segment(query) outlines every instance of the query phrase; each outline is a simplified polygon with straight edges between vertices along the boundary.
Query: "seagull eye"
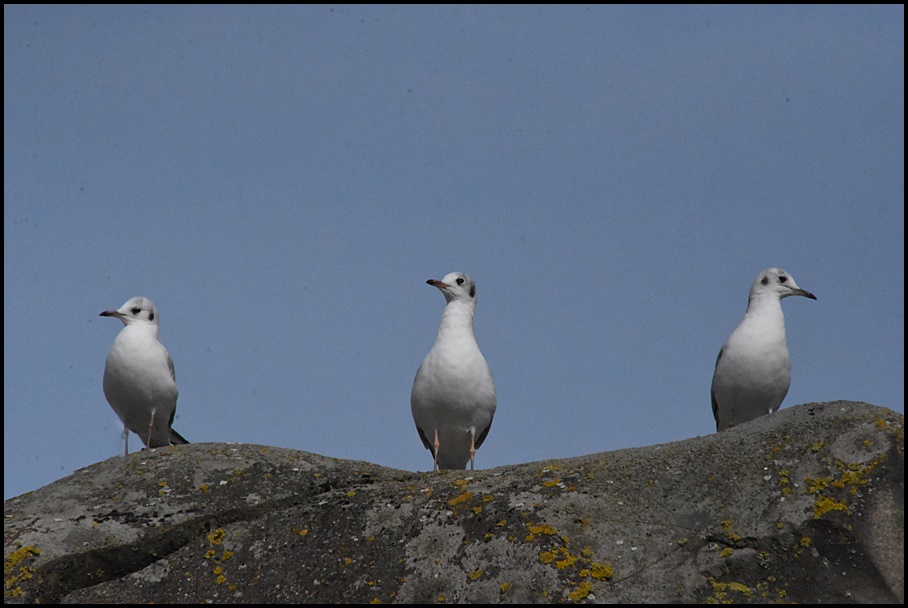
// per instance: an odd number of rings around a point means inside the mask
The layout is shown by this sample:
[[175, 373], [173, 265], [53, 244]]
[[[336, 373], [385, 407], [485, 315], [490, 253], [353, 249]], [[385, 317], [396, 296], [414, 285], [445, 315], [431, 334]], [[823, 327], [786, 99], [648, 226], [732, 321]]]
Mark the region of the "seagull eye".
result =
[[463, 277], [459, 277], [455, 280], [458, 285], [462, 285], [464, 282], [465, 281]]
[[779, 278], [779, 280], [781, 283], [785, 283], [787, 281], [787, 277], [783, 275], [782, 274]]
[[139, 307], [134, 307], [131, 311], [133, 315], [137, 315], [141, 312], [141, 308]]

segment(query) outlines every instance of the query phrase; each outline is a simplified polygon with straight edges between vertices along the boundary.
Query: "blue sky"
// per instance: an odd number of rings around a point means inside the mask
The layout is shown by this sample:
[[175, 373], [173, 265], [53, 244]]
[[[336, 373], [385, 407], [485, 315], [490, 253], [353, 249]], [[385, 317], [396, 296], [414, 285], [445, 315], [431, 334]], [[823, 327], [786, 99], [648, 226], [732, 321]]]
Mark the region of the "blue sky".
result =
[[819, 300], [784, 300], [794, 379], [783, 406], [848, 398], [904, 411], [904, 16], [903, 6], [659, 7], [565, 6], [4, 6], [4, 497], [19, 495], [122, 452], [120, 424], [103, 397], [101, 382], [106, 354], [122, 324], [97, 315], [141, 294], [155, 301], [180, 390], [175, 428], [192, 442], [243, 442], [285, 447], [414, 471], [432, 468], [411, 419], [409, 396], [414, 374], [434, 339], [445, 299], [424, 281], [464, 270], [478, 283], [476, 336], [496, 379], [499, 411], [476, 465], [485, 468], [675, 441], [715, 431], [708, 393], [717, 352], [744, 313], [750, 284], [764, 268], [780, 265]]

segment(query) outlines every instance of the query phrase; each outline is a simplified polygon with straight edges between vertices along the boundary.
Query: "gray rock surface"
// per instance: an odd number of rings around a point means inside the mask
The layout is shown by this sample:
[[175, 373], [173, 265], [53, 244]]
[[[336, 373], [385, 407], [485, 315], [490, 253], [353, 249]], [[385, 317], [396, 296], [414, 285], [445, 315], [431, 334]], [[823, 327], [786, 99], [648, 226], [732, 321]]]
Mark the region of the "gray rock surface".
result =
[[904, 419], [899, 413], [867, 404], [843, 401], [799, 405], [720, 433], [667, 444], [471, 472], [413, 473], [298, 451], [254, 445], [202, 444], [159, 448], [103, 461], [43, 488], [5, 502], [5, 598], [7, 602], [304, 602], [499, 603], [586, 602], [900, 603], [904, 601]]

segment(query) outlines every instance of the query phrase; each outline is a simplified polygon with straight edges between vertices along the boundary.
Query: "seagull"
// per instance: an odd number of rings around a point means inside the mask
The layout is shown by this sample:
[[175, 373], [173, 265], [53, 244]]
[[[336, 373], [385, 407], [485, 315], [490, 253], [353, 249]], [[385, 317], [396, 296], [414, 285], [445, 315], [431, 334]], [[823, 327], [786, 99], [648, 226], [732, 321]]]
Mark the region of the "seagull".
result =
[[802, 296], [816, 300], [816, 295], [799, 287], [789, 273], [779, 268], [773, 267], [761, 272], [752, 285], [745, 315], [719, 352], [712, 382], [711, 393], [712, 408], [718, 432], [767, 414], [772, 414], [779, 408], [790, 387], [790, 359], [787, 347], [784, 317], [781, 307], [781, 300], [789, 296]]
[[149, 298], [138, 296], [130, 299], [120, 309], [101, 312], [100, 316], [119, 318], [125, 326], [117, 336], [108, 354], [103, 379], [103, 391], [111, 407], [123, 423], [126, 438], [124, 455], [128, 455], [129, 431], [135, 432], [148, 448], [189, 443], [171, 427], [174, 419], [178, 392], [172, 359], [158, 338], [159, 322], [156, 308]]
[[440, 289], [447, 303], [443, 313], [435, 343], [416, 373], [411, 395], [411, 409], [418, 433], [424, 445], [433, 455], [434, 469], [465, 469], [467, 461], [474, 470], [475, 451], [481, 446], [489, 431], [496, 408], [496, 395], [492, 375], [475, 339], [473, 330], [476, 296], [475, 282], [463, 272], [451, 272], [440, 281], [431, 279], [426, 283]]

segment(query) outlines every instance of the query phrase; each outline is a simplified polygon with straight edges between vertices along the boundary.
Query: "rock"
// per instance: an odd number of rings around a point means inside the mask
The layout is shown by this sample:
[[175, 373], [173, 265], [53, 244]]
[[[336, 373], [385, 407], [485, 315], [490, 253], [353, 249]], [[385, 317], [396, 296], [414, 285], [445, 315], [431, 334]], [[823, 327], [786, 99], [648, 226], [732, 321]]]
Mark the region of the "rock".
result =
[[5, 571], [7, 603], [194, 602], [311, 602], [490, 603], [587, 602], [902, 603], [904, 599], [904, 419], [893, 411], [863, 403], [840, 401], [799, 405], [720, 433], [661, 445], [471, 472], [413, 473], [291, 450], [254, 445], [204, 444], [158, 448], [100, 462], [41, 489], [6, 501]]

